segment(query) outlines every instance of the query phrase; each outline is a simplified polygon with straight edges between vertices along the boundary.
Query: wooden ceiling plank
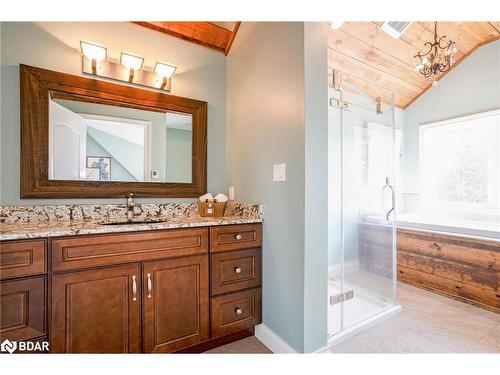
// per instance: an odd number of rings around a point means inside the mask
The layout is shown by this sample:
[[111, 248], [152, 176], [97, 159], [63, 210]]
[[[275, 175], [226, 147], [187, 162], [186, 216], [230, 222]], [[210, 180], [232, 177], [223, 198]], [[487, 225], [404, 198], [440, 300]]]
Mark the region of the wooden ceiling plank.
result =
[[490, 21], [489, 23], [500, 35], [500, 21], [494, 22], [496, 21]]
[[419, 93], [422, 89], [421, 87], [417, 86], [381, 71], [376, 69], [371, 66], [335, 51], [329, 49], [328, 54], [329, 66], [367, 81], [376, 83], [384, 88], [409, 97], [410, 99]]
[[368, 65], [349, 56], [341, 54], [337, 51], [328, 48], [328, 62], [333, 68], [338, 69], [342, 71], [359, 77], [363, 77], [370, 81], [375, 81], [380, 78], [383, 73], [383, 71], [374, 68]]
[[210, 23], [227, 30], [233, 32], [238, 22], [232, 21], [221, 21], [219, 22], [210, 22]]
[[401, 40], [394, 38], [385, 32], [378, 26], [371, 22], [347, 22], [342, 25], [341, 30], [346, 33], [372, 46], [381, 51], [394, 57], [411, 67], [414, 67], [415, 63], [413, 56], [419, 51], [409, 43], [401, 43]]
[[329, 35], [328, 46], [337, 51], [361, 61], [378, 69], [388, 73], [400, 79], [411, 83], [414, 85], [422, 88], [426, 86], [427, 80], [413, 69], [395, 58], [349, 35], [338, 29], [329, 31]]
[[[405, 32], [401, 35], [400, 39], [412, 45], [415, 49], [415, 53], [413, 56], [417, 53], [417, 50], [424, 53], [427, 52], [428, 48], [424, 43], [433, 41], [433, 32], [430, 31], [425, 27], [418, 22], [412, 22], [412, 23]], [[456, 54], [456, 60], [461, 58], [465, 55], [459, 50]], [[414, 58], [414, 64], [416, 64], [416, 60]], [[439, 30], [439, 24], [438, 26], [438, 32]]]
[[[375, 85], [365, 81], [363, 81], [353, 76], [346, 74], [343, 79], [349, 84], [345, 86], [345, 91], [350, 91], [348, 85], [351, 85], [357, 88], [372, 98], [381, 97], [383, 102], [388, 105], [392, 105], [392, 92], [382, 90]], [[404, 97], [400, 95], [394, 94], [394, 105], [399, 108], [403, 108], [405, 106], [409, 99]], [[353, 94], [359, 94], [354, 91], [351, 91]]]
[[[481, 39], [469, 33], [462, 28], [461, 23], [457, 22], [438, 22], [437, 28], [438, 36], [446, 35], [446, 41], [452, 40], [456, 43], [457, 47], [462, 53], [466, 54], [479, 43], [481, 42]], [[433, 33], [434, 31], [434, 22], [419, 22], [426, 28]]]
[[208, 22], [176, 22], [164, 21], [150, 22], [132, 21], [134, 23], [150, 29], [170, 35], [211, 48], [224, 53], [227, 45], [231, 38], [231, 31]]
[[[488, 22], [458, 22], [457, 24], [463, 31], [476, 38], [479, 42], [479, 43], [483, 41], [488, 40], [498, 35], [498, 31], [494, 28], [492, 24]], [[439, 23], [438, 25], [438, 31], [439, 29]]]

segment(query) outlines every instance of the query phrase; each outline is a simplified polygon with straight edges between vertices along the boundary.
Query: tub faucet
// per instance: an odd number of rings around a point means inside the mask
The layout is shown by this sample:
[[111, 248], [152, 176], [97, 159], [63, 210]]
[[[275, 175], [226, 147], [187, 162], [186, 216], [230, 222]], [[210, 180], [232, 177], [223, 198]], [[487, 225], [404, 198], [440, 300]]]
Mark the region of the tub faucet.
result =
[[134, 217], [134, 208], [136, 204], [135, 203], [133, 198], [134, 194], [132, 193], [130, 193], [127, 199], [127, 219], [128, 221], [132, 221]]

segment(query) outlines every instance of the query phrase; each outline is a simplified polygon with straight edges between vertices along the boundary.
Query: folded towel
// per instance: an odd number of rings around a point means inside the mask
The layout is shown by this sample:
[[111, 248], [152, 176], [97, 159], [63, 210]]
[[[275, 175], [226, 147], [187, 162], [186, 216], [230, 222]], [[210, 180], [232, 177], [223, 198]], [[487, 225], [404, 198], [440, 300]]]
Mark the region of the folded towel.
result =
[[220, 193], [216, 195], [214, 199], [215, 199], [216, 202], [226, 202], [228, 201], [228, 197], [224, 194]]
[[208, 193], [199, 197], [200, 202], [214, 202], [214, 199], [211, 193]]

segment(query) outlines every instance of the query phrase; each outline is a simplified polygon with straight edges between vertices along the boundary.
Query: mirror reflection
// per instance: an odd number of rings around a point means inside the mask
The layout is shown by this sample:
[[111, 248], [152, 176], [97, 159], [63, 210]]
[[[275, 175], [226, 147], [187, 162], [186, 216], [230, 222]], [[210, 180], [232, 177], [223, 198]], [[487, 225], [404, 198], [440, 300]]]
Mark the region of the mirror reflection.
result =
[[49, 101], [49, 180], [74, 180], [186, 183], [192, 183], [192, 115], [183, 113], [152, 111], [125, 107], [100, 104], [61, 95], [53, 92]]

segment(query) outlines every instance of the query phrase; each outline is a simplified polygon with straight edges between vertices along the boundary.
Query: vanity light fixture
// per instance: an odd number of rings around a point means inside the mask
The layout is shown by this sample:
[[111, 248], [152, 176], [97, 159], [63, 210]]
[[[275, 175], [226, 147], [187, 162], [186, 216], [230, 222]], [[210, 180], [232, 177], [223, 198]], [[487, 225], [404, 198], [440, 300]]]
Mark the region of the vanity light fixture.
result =
[[171, 64], [160, 62], [156, 62], [154, 69], [155, 73], [161, 78], [161, 89], [165, 89], [170, 90], [171, 82], [171, 78], [175, 72], [177, 68], [177, 67]]
[[97, 75], [97, 62], [103, 61], [107, 59], [107, 47], [103, 46], [96, 43], [85, 41], [80, 41], [81, 50], [84, 56], [88, 58], [91, 62], [92, 74]]
[[177, 68], [175, 65], [158, 61], [153, 68], [144, 66], [144, 57], [128, 52], [122, 51], [119, 60], [111, 58], [108, 59], [107, 48], [97, 43], [80, 40], [82, 56], [82, 69], [83, 73], [100, 77], [105, 77], [111, 79], [143, 86], [170, 92], [172, 78]]
[[133, 82], [134, 76], [135, 71], [141, 69], [143, 65], [144, 59], [143, 57], [131, 53], [125, 52], [121, 52], [120, 62], [128, 69], [129, 69], [129, 76], [128, 80], [129, 82]]

